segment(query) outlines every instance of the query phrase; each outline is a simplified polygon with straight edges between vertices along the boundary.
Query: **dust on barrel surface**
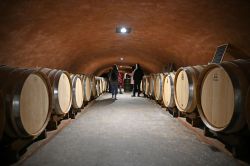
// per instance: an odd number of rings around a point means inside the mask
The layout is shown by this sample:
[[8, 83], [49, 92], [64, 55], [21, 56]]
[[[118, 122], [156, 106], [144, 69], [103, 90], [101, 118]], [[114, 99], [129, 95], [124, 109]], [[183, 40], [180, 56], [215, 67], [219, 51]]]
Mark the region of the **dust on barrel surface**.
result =
[[166, 76], [165, 77], [163, 85], [163, 102], [166, 107], [173, 107], [175, 106], [174, 95], [174, 85], [175, 73], [173, 72], [171, 72]]
[[246, 99], [246, 95], [248, 87], [248, 81], [240, 67], [233, 63], [229, 62], [224, 62], [219, 65], [213, 64], [209, 65], [203, 72], [200, 77], [198, 86], [199, 92], [198, 97], [198, 106], [200, 115], [202, 119], [206, 126], [212, 130], [217, 131], [222, 131], [226, 133], [231, 133], [236, 132], [243, 128], [245, 124], [245, 119]]
[[49, 80], [48, 80], [46, 75], [41, 72], [34, 70], [13, 68], [12, 70], [1, 70], [4, 68], [0, 68], [0, 77], [2, 78], [4, 72], [9, 73], [9, 77], [5, 79], [5, 84], [1, 84], [1, 89], [4, 89], [2, 94], [10, 96], [9, 99], [4, 99], [6, 106], [6, 115], [8, 120], [6, 122], [6, 133], [10, 138], [19, 137], [23, 138], [25, 137], [36, 136], [42, 132], [45, 128], [47, 124], [50, 117], [52, 106], [52, 97]]
[[72, 95], [73, 93], [72, 97], [73, 96], [72, 100], [72, 104], [74, 108], [81, 108], [81, 107], [83, 103], [83, 88], [81, 79], [79, 75], [73, 75], [72, 77], [71, 75], [72, 85]]

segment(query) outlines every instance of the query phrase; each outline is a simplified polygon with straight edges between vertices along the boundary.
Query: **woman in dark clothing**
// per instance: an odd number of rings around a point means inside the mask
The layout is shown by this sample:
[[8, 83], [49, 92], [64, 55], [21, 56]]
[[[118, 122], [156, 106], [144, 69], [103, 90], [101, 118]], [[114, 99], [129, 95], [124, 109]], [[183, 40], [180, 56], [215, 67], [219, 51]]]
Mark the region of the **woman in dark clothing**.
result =
[[117, 99], [116, 96], [118, 92], [118, 70], [117, 65], [114, 65], [109, 77], [110, 84], [111, 86], [112, 98]]
[[139, 64], [136, 64], [136, 70], [135, 68], [133, 77], [134, 81], [133, 93], [132, 97], [135, 97], [135, 93], [138, 92], [138, 98], [140, 95], [140, 86], [142, 79], [144, 75], [144, 73]]

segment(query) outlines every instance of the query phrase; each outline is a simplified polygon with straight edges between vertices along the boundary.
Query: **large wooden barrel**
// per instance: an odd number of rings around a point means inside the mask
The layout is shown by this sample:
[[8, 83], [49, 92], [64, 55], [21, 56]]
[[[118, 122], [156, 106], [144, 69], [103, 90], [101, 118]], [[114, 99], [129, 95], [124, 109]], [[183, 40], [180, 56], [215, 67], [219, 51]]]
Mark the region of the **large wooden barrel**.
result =
[[4, 100], [1, 89], [0, 92], [0, 141], [1, 143], [3, 133], [4, 131], [6, 121], [6, 117], [5, 108]]
[[7, 137], [13, 139], [20, 138], [35, 137], [39, 135], [46, 127], [50, 117], [52, 109], [52, 96], [50, 84], [48, 79], [46, 75], [39, 71], [31, 69], [12, 68], [7, 66], [0, 66], [0, 80], [1, 78], [0, 88], [2, 92], [5, 106], [6, 122], [4, 128], [5, 133]]
[[[250, 59], [245, 60], [241, 59], [236, 59], [238, 60], [234, 60], [233, 63], [237, 64], [241, 69], [245, 75], [245, 76], [248, 80], [249, 85], [250, 83]], [[249, 110], [250, 106], [250, 86], [248, 89], [246, 105], [246, 114], [245, 112], [246, 116], [246, 120], [248, 125], [249, 130], [250, 128], [250, 108]]]
[[[248, 126], [249, 131], [250, 129], [250, 109], [249, 109], [247, 110], [246, 111], [246, 118]], [[247, 97], [247, 103], [246, 107], [249, 108], [250, 108], [250, 87], [248, 88]]]
[[95, 77], [95, 78], [97, 82], [98, 87], [97, 85], [97, 89], [98, 93], [97, 91], [98, 95], [98, 96], [102, 94], [104, 90], [103, 87], [103, 78], [101, 77]]
[[143, 85], [144, 87], [143, 81], [143, 79], [140, 84], [140, 92], [144, 93], [144, 88]]
[[53, 114], [62, 115], [68, 113], [71, 107], [72, 103], [72, 85], [69, 73], [65, 71], [61, 70], [45, 68], [41, 68], [38, 70], [42, 72], [45, 74], [49, 77], [52, 89], [53, 99]]
[[102, 79], [102, 88], [103, 92], [101, 93], [105, 93], [106, 91], [106, 81], [103, 77]]
[[155, 78], [154, 83], [154, 88], [155, 96], [155, 100], [160, 101], [162, 100], [163, 93], [163, 89], [164, 75], [163, 73], [158, 73], [160, 74], [156, 74], [154, 80]]
[[245, 112], [250, 109], [247, 105], [247, 97], [246, 97], [249, 84], [248, 80], [241, 67], [235, 63], [231, 62], [224, 62], [221, 64], [211, 64], [205, 68], [201, 75], [199, 79], [198, 88], [199, 92], [197, 96], [198, 100], [198, 105], [199, 113], [203, 121], [207, 127], [214, 131], [221, 132], [229, 133], [233, 133], [238, 131], [242, 129], [246, 124], [245, 117]]
[[149, 97], [150, 95], [153, 99], [155, 96], [154, 89], [155, 79], [155, 75], [153, 74], [151, 74], [149, 80]]
[[150, 87], [150, 77], [149, 76], [145, 76], [143, 77], [144, 87], [144, 91], [145, 95], [149, 96], [147, 95], [149, 95]]
[[83, 84], [83, 100], [88, 102], [89, 100], [90, 102], [91, 96], [91, 91], [92, 93], [91, 84], [91, 77], [90, 77], [86, 75], [84, 75], [82, 80]]
[[90, 76], [91, 86], [91, 96], [92, 98], [96, 98], [97, 96], [96, 82], [95, 76]]
[[100, 94], [104, 93], [103, 92], [103, 80], [101, 78], [99, 81]]
[[171, 72], [166, 76], [165, 77], [163, 85], [163, 104], [166, 106], [164, 107], [169, 107], [171, 108], [175, 106], [174, 93], [174, 87], [175, 73], [173, 72]]
[[73, 108], [81, 108], [83, 103], [83, 87], [81, 79], [82, 78], [78, 75], [71, 75], [72, 89], [72, 104]]
[[192, 66], [188, 67], [182, 67], [177, 70], [175, 77], [175, 82], [174, 80], [175, 88], [174, 94], [175, 98], [175, 102], [177, 107], [179, 111], [184, 112], [190, 113], [194, 111], [196, 109], [197, 105], [196, 92], [197, 94], [197, 87], [198, 79], [200, 74], [204, 68], [204, 66]]

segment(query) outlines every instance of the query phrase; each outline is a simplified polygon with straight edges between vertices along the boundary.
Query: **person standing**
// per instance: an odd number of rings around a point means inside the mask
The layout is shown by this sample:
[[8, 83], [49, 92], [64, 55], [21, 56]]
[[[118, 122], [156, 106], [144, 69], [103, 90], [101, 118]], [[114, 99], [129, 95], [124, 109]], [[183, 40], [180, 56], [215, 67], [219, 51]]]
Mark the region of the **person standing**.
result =
[[117, 65], [114, 65], [109, 77], [110, 85], [111, 85], [112, 99], [116, 99], [115, 100], [117, 99], [116, 96], [118, 92], [118, 70]]
[[122, 88], [124, 83], [124, 79], [123, 76], [124, 76], [122, 72], [119, 72], [118, 77], [119, 89], [119, 93], [122, 94]]
[[132, 73], [129, 74], [130, 78], [130, 86], [131, 84], [130, 88], [131, 86], [130, 91], [132, 89], [133, 92], [134, 90], [133, 91], [134, 87], [134, 79], [133, 78], [136, 67], [134, 66], [132, 66]]
[[136, 69], [134, 70], [133, 79], [134, 80], [133, 93], [132, 97], [135, 97], [135, 93], [138, 92], [138, 97], [139, 97], [141, 92], [140, 91], [140, 86], [142, 79], [144, 75], [144, 73], [139, 64], [136, 64]]

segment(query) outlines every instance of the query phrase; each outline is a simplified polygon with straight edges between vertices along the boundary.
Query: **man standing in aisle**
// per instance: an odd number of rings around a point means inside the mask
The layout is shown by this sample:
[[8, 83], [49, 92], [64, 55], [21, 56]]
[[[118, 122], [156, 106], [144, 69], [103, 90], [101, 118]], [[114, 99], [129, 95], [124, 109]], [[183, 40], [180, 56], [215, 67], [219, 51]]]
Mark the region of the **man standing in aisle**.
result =
[[144, 75], [144, 73], [139, 64], [136, 64], [136, 68], [135, 68], [133, 77], [134, 81], [133, 93], [132, 97], [135, 97], [135, 93], [138, 92], [138, 97], [139, 97], [141, 92], [140, 91], [140, 86], [142, 79]]

